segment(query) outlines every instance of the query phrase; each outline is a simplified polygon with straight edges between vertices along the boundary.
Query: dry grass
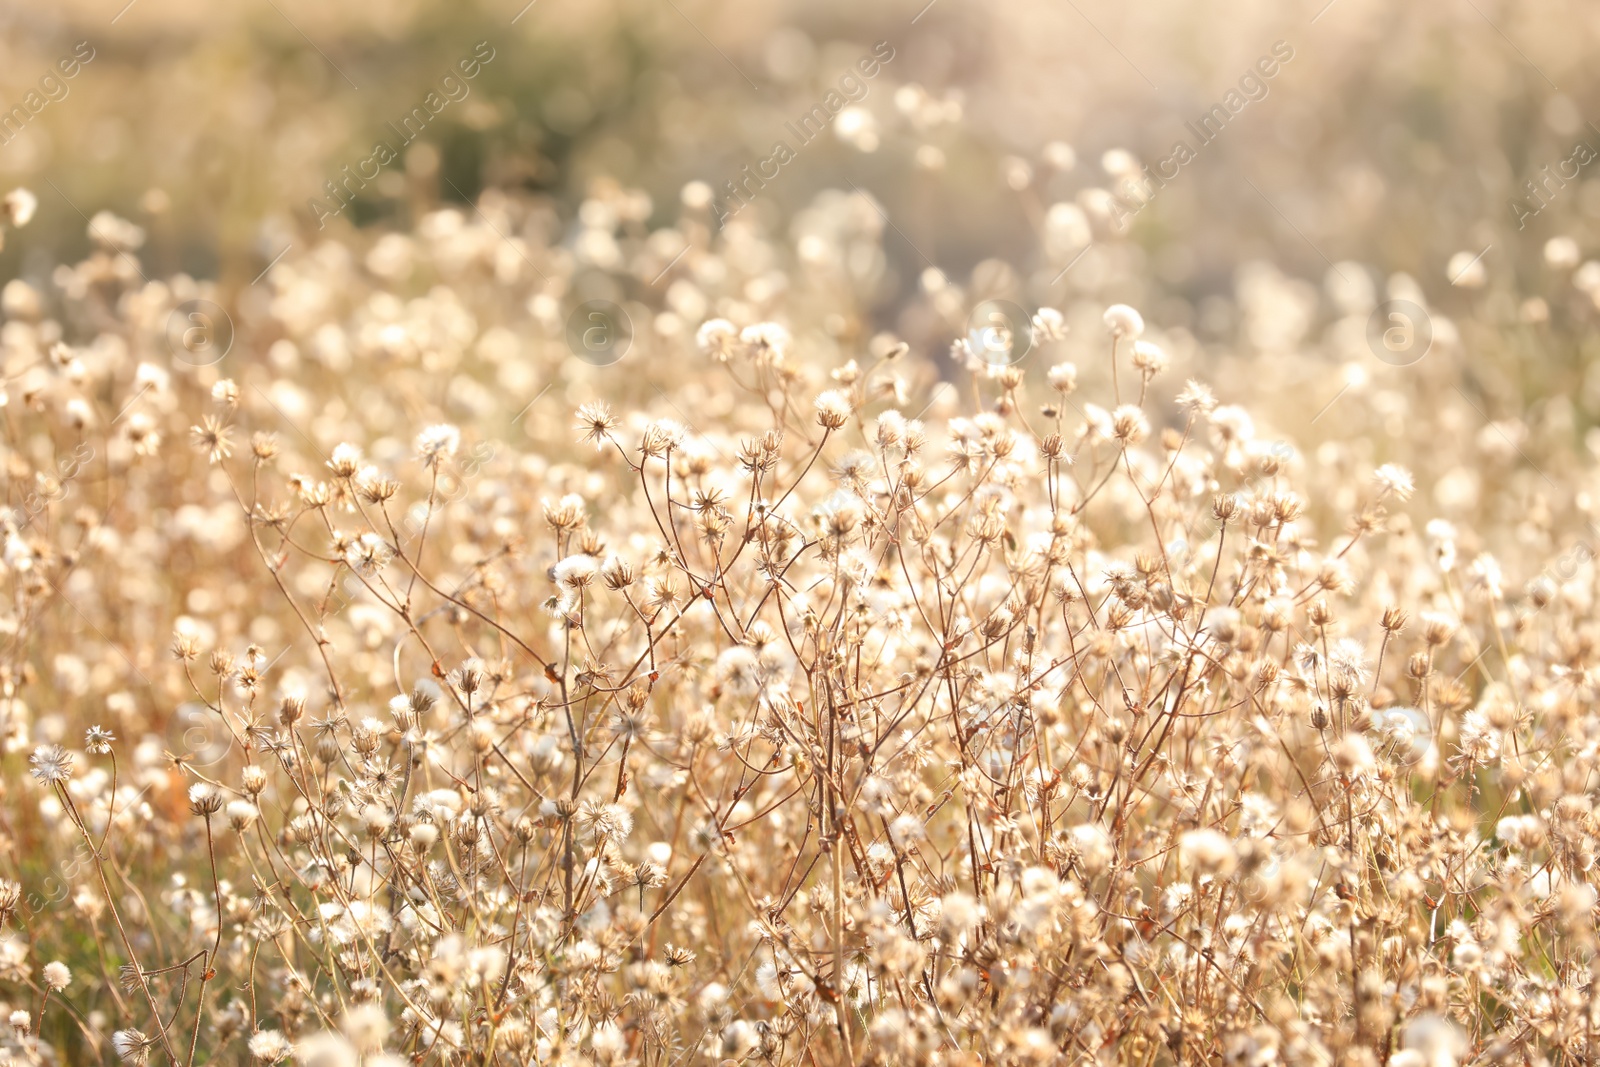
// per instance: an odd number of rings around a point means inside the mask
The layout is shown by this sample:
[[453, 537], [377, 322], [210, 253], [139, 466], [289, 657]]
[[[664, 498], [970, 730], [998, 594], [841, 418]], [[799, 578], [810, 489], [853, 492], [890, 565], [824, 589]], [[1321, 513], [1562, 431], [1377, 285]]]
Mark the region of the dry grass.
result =
[[[1579, 1063], [1595, 1057], [1594, 572], [1586, 513], [1591, 466], [1543, 425], [1482, 424], [1476, 400], [1438, 388], [1436, 364], [1355, 375], [1331, 441], [1258, 430], [1280, 355], [1239, 346], [1237, 386], [1199, 384], [1201, 354], [1123, 305], [1039, 310], [1034, 351], [1008, 367], [956, 350], [962, 378], [922, 408], [938, 357], [869, 330], [852, 296], [852, 250], [882, 239], [861, 197], [819, 198], [803, 255], [750, 222], [712, 234], [701, 202], [668, 233], [646, 234], [622, 189], [585, 207], [583, 235], [551, 248], [539, 213], [498, 197], [364, 245], [327, 244], [286, 258], [241, 306], [237, 351], [202, 368], [171, 360], [163, 338], [172, 307], [204, 287], [142, 279], [124, 227], [42, 291], [5, 288], [7, 522], [4, 553], [5, 939], [0, 948], [11, 1062], [565, 1063], [923, 1063], [1338, 1064]], [[596, 248], [641, 292], [686, 241], [668, 297], [631, 301], [639, 349], [615, 368], [592, 368], [566, 355], [562, 318]], [[957, 327], [977, 293], [930, 276], [922, 300]], [[1259, 277], [1243, 302], [1258, 324], [1298, 312]], [[1360, 324], [1374, 297], [1340, 290], [1328, 304]]]

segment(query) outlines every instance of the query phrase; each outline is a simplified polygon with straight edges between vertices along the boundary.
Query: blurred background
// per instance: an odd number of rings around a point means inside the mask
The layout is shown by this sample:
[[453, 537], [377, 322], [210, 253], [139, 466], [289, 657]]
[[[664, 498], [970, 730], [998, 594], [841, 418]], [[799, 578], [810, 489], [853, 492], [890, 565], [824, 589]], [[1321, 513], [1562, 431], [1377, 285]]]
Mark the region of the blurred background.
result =
[[[1129, 299], [1191, 348], [1222, 340], [1252, 352], [1298, 349], [1344, 310], [1372, 305], [1370, 290], [1413, 293], [1449, 320], [1436, 323], [1442, 348], [1470, 352], [1478, 325], [1492, 331], [1503, 383], [1523, 404], [1561, 392], [1578, 400], [1577, 430], [1600, 401], [1600, 382], [1585, 377], [1600, 269], [1532, 306], [1525, 294], [1552, 288], [1549, 272], [1579, 265], [1546, 253], [1551, 237], [1586, 247], [1600, 212], [1600, 98], [1588, 57], [1600, 43], [1600, 7], [1573, 2], [1315, 0], [1278, 3], [965, 0], [737, 4], [699, 0], [381, 0], [360, 4], [257, 0], [222, 6], [187, 0], [29, 0], [0, 10], [0, 181], [34, 188], [41, 203], [29, 237], [0, 253], [0, 270], [43, 286], [54, 263], [74, 261], [91, 245], [85, 221], [105, 209], [143, 229], [140, 257], [151, 277], [183, 272], [237, 294], [292, 245], [303, 250], [329, 231], [407, 229], [440, 204], [471, 205], [485, 192], [527, 203], [553, 245], [572, 239], [581, 204], [597, 197], [626, 204], [617, 226], [649, 232], [699, 207], [714, 234], [732, 182], [768, 168], [738, 222], [800, 238], [831, 195], [870, 193], [862, 293], [874, 325], [936, 349], [952, 335], [922, 295], [946, 280], [1036, 306]], [[792, 125], [842, 87], [849, 104], [822, 136], [802, 145]], [[891, 54], [870, 79], [853, 75], [864, 56]], [[443, 81], [473, 57], [488, 57], [470, 80]], [[1208, 142], [1194, 136], [1207, 113], [1225, 116]], [[422, 107], [427, 123], [407, 145], [403, 123]], [[780, 165], [770, 162], [776, 140], [796, 150]], [[372, 161], [379, 141], [395, 149], [393, 162]], [[1305, 401], [1314, 412], [1338, 384]], [[1173, 178], [1143, 179], [1145, 165]], [[1173, 161], [1179, 141], [1194, 157]]]

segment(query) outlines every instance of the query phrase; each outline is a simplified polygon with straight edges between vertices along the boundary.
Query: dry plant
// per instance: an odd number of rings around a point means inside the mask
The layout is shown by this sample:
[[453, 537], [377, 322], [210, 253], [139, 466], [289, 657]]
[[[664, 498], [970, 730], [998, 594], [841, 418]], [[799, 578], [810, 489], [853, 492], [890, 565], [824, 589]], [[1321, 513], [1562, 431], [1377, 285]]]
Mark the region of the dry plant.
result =
[[[1419, 384], [1392, 463], [1328, 442], [1309, 454], [1262, 432], [1227, 392], [1186, 378], [1133, 307], [1036, 311], [1033, 352], [956, 342], [961, 392], [911, 416], [938, 356], [864, 329], [847, 293], [861, 198], [831, 198], [816, 209], [838, 225], [793, 252], [751, 225], [710, 236], [700, 196], [665, 243], [602, 198], [585, 207], [588, 248], [614, 240], [644, 280], [686, 240], [693, 250], [640, 340], [651, 358], [598, 369], [554, 356], [583, 256], [520, 237], [514, 249], [544, 280], [518, 280], [504, 233], [528, 234], [530, 213], [511, 201], [440, 213], [361, 247], [332, 241], [283, 260], [243, 316], [233, 362], [192, 367], [162, 347], [172, 307], [209, 291], [189, 279], [144, 280], [129, 224], [98, 219], [99, 248], [40, 292], [14, 280], [4, 290], [7, 391], [3, 689], [5, 878], [0, 959], [8, 1062], [415, 1064], [1349, 1064], [1582, 1063], [1597, 1057], [1595, 980], [1594, 573], [1580, 514], [1530, 493], [1513, 457], [1475, 483], [1477, 531], [1432, 518], [1402, 461], [1436, 468], [1436, 410]], [[1536, 581], [1519, 597], [1487, 545], [1510, 545], [1509, 570]], [[564, 388], [508, 422], [544, 373]], [[1072, 327], [1081, 366], [1056, 361]]]

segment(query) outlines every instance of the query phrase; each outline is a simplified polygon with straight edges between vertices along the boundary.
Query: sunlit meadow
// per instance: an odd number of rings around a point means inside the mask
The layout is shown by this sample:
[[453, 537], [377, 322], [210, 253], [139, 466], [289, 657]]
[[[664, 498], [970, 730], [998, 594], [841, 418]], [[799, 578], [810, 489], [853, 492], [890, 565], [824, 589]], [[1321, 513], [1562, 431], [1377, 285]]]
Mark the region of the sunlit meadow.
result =
[[1516, 5], [1396, 14], [1361, 0], [1284, 11], [947, 1], [882, 11], [675, 4], [383, 5], [358, 13], [285, 3], [208, 16], [180, 0], [11, 12], [0, 114], [0, 415], [6, 496], [0, 543], [0, 1064], [629, 1065], [1573, 1065], [1600, 1061], [1600, 780], [1599, 496], [1600, 172], [1581, 59], [1600, 34], [1593, 12], [1532, 17]]

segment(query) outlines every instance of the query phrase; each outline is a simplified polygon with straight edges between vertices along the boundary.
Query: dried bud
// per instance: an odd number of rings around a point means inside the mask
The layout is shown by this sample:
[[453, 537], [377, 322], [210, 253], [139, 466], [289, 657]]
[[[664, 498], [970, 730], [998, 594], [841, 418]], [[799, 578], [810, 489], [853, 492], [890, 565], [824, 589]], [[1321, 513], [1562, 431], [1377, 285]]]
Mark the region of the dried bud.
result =
[[628, 587], [634, 582], [634, 576], [632, 568], [628, 563], [616, 556], [607, 558], [600, 573], [606, 585], [611, 591], [619, 591]]
[[1407, 675], [1415, 680], [1420, 681], [1429, 677], [1432, 672], [1430, 658], [1425, 652], [1415, 652], [1409, 658], [1407, 664]]
[[1451, 639], [1455, 631], [1455, 625], [1449, 620], [1440, 616], [1426, 616], [1423, 631], [1424, 641], [1430, 646], [1435, 647], [1442, 646]]
[[293, 729], [295, 725], [305, 715], [305, 702], [303, 698], [295, 697], [287, 697], [281, 702], [278, 717], [281, 724], [288, 729]]
[[221, 810], [224, 802], [222, 797], [211, 785], [204, 783], [198, 783], [190, 787], [188, 794], [191, 812], [197, 816], [207, 818]]

